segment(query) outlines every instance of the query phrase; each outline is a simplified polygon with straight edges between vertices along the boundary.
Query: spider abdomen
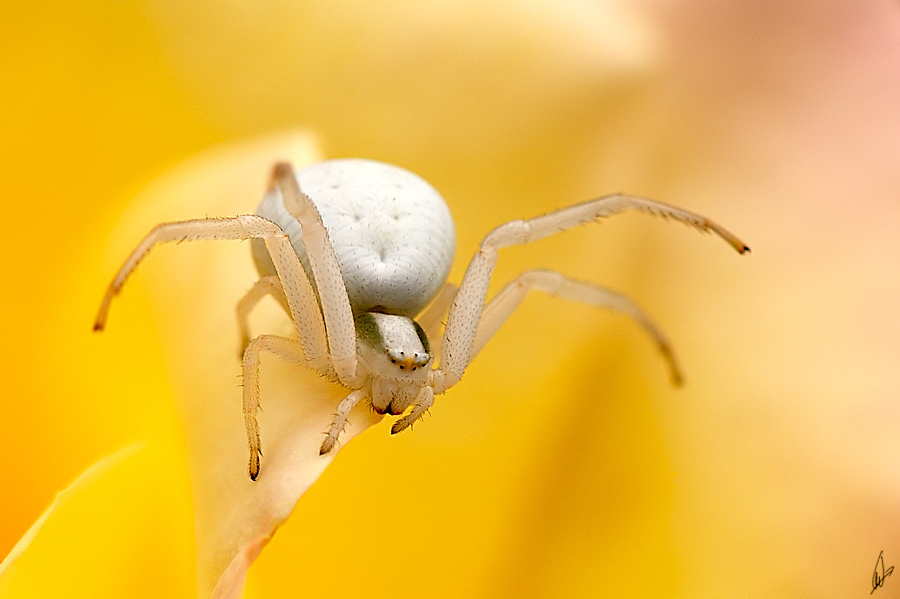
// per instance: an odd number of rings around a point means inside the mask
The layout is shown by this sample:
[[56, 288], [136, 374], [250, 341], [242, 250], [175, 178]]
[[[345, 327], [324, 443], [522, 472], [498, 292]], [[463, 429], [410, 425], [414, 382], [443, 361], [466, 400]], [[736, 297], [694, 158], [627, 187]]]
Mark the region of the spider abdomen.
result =
[[[296, 177], [302, 191], [310, 197], [320, 213], [331, 239], [354, 312], [378, 311], [414, 317], [435, 296], [447, 278], [455, 252], [455, 227], [449, 209], [437, 191], [417, 175], [396, 166], [364, 159], [341, 159], [328, 161], [297, 170]], [[275, 190], [265, 195], [256, 213], [274, 222], [285, 231], [308, 273], [309, 266], [300, 225], [284, 207], [280, 193]], [[254, 257], [262, 275], [276, 274], [263, 244], [254, 240]]]

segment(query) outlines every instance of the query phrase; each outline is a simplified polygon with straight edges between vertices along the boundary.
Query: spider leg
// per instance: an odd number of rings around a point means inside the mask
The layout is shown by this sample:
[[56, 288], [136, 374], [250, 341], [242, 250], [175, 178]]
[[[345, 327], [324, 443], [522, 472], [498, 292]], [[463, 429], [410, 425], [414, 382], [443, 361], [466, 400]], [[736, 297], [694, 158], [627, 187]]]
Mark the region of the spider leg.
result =
[[241, 215], [236, 217], [216, 219], [200, 219], [160, 224], [153, 229], [132, 252], [111, 282], [103, 299], [94, 323], [94, 330], [102, 330], [106, 322], [112, 298], [119, 293], [126, 280], [141, 260], [157, 245], [163, 243], [199, 240], [244, 240], [252, 238], [263, 239], [276, 269], [306, 360], [319, 369], [327, 365], [328, 349], [323, 319], [313, 289], [287, 236], [278, 226], [264, 218], [253, 215]]
[[429, 342], [431, 355], [435, 357], [439, 356], [441, 352], [441, 348], [442, 336], [441, 327], [458, 288], [455, 284], [450, 283], [446, 283], [437, 296], [416, 320], [425, 332]]
[[484, 309], [477, 330], [471, 356], [473, 360], [532, 289], [542, 291], [552, 296], [557, 296], [624, 313], [638, 323], [654, 341], [667, 363], [673, 384], [680, 387], [683, 380], [682, 375], [669, 342], [648, 316], [627, 296], [600, 286], [571, 279], [553, 270], [536, 269], [524, 273], [508, 284], [488, 302]]
[[236, 314], [240, 337], [238, 356], [241, 357], [251, 339], [249, 328], [249, 315], [258, 303], [267, 295], [271, 295], [289, 312], [283, 292], [276, 276], [266, 276], [259, 279], [249, 291], [239, 301], [236, 308]]
[[270, 189], [278, 189], [281, 193], [283, 203], [288, 212], [300, 223], [303, 234], [303, 240], [318, 293], [327, 336], [330, 356], [334, 371], [343, 385], [350, 388], [358, 387], [357, 372], [357, 352], [355, 323], [342, 273], [329, 236], [315, 204], [300, 188], [291, 165], [287, 163], [276, 163], [271, 174]]
[[273, 335], [262, 335], [250, 341], [243, 355], [243, 411], [250, 452], [249, 467], [249, 475], [252, 480], [256, 480], [260, 469], [261, 443], [257, 415], [260, 403], [259, 374], [260, 352], [265, 351], [272, 353], [285, 360], [302, 365], [309, 365], [299, 342], [286, 338]]
[[599, 198], [552, 212], [526, 221], [518, 220], [503, 224], [488, 234], [468, 266], [449, 313], [443, 341], [441, 367], [436, 376], [437, 387], [443, 391], [458, 382], [470, 362], [477, 330], [485, 304], [488, 287], [497, 262], [499, 249], [510, 246], [526, 244], [580, 225], [630, 209], [646, 212], [680, 221], [702, 231], [716, 233], [741, 254], [750, 250], [739, 239], [712, 221], [691, 212], [647, 199], [617, 194]]
[[401, 418], [394, 422], [391, 428], [391, 434], [396, 434], [404, 430], [421, 417], [434, 403], [434, 390], [430, 385], [423, 386], [410, 412]]
[[353, 391], [339, 403], [333, 420], [326, 434], [326, 437], [321, 446], [319, 454], [322, 455], [329, 453], [333, 449], [347, 422], [347, 418], [351, 410], [367, 395], [363, 389], [358, 389]]

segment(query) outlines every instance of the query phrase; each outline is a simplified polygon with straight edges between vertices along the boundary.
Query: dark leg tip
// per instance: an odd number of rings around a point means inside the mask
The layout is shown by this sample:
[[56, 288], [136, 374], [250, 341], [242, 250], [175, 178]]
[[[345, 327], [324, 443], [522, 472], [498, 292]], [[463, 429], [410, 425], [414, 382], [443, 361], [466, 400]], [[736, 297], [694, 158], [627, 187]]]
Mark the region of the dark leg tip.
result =
[[332, 451], [334, 447], [335, 443], [329, 439], [325, 440], [320, 448], [319, 453], [320, 456], [324, 455]]

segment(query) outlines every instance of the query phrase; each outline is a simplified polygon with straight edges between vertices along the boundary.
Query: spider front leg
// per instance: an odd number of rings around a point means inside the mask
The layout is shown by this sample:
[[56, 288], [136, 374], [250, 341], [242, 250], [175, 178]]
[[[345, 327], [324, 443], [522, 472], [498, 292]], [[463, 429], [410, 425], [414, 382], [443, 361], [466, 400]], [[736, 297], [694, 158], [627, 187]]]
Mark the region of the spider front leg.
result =
[[199, 240], [245, 240], [253, 238], [263, 239], [276, 270], [286, 302], [289, 308], [306, 359], [320, 367], [328, 361], [328, 348], [324, 324], [313, 289], [288, 238], [278, 226], [266, 219], [253, 215], [242, 215], [237, 217], [217, 219], [201, 219], [161, 224], [154, 228], [132, 252], [111, 282], [103, 299], [94, 323], [94, 331], [103, 330], [112, 300], [120, 291], [129, 276], [144, 257], [156, 246], [163, 243]]
[[305, 366], [311, 366], [305, 357], [302, 347], [297, 341], [273, 335], [262, 335], [250, 341], [243, 355], [243, 411], [250, 452], [249, 467], [249, 475], [252, 480], [256, 480], [260, 469], [261, 445], [259, 427], [257, 417], [260, 403], [259, 372], [260, 351], [266, 351], [272, 353], [288, 361]]
[[272, 170], [269, 189], [279, 191], [285, 208], [301, 225], [304, 245], [315, 282], [328, 341], [330, 359], [337, 377], [344, 386], [355, 389], [360, 382], [357, 378], [357, 352], [355, 324], [346, 287], [334, 249], [319, 212], [311, 198], [300, 189], [292, 166], [287, 163], [277, 163]]
[[424, 311], [416, 318], [416, 322], [421, 326], [430, 342], [431, 355], [436, 356], [440, 355], [443, 340], [442, 331], [444, 320], [454, 298], [458, 288], [455, 284], [449, 283], [445, 283], [438, 295]]
[[683, 378], [669, 342], [646, 314], [627, 296], [599, 286], [571, 279], [553, 270], [536, 269], [523, 273], [515, 280], [508, 284], [488, 302], [483, 311], [471, 353], [472, 361], [520, 304], [532, 288], [551, 295], [585, 303], [598, 307], [621, 312], [631, 317], [652, 337], [667, 363], [673, 385], [681, 386]]
[[677, 220], [703, 231], [716, 233], [740, 253], [748, 252], [749, 248], [730, 232], [702, 216], [652, 200], [619, 194], [599, 198], [525, 221], [512, 221], [498, 227], [487, 235], [468, 267], [449, 313], [443, 341], [441, 365], [435, 376], [436, 385], [435, 393], [440, 393], [458, 382], [471, 361], [478, 328], [482, 318], [488, 287], [497, 262], [499, 249], [513, 245], [523, 245], [586, 223], [630, 209], [646, 212]]

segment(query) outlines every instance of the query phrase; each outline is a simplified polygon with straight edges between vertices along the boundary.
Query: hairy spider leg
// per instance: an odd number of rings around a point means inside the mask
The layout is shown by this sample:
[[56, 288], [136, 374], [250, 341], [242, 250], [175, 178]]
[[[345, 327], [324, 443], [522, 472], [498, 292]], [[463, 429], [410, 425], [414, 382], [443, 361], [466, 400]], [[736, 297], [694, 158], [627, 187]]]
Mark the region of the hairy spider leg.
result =
[[263, 334], [253, 339], [248, 345], [243, 355], [243, 411], [250, 452], [249, 465], [249, 475], [252, 480], [256, 480], [260, 470], [261, 442], [257, 415], [260, 403], [259, 370], [260, 352], [267, 351], [287, 361], [310, 367], [310, 363], [306, 360], [301, 346], [297, 341], [279, 336]]
[[528, 220], [514, 220], [499, 226], [487, 235], [469, 264], [449, 313], [444, 335], [440, 367], [435, 376], [435, 392], [440, 393], [458, 383], [471, 360], [478, 327], [484, 310], [488, 287], [498, 259], [498, 250], [509, 246], [526, 244], [589, 222], [631, 209], [674, 219], [705, 232], [714, 232], [740, 253], [748, 252], [749, 248], [735, 236], [717, 224], [697, 214], [658, 202], [638, 197], [614, 194], [565, 208]]
[[534, 269], [523, 273], [513, 281], [509, 283], [486, 304], [476, 334], [471, 356], [472, 361], [520, 304], [532, 289], [541, 291], [550, 295], [564, 298], [623, 313], [638, 323], [653, 340], [666, 361], [672, 382], [675, 386], [680, 386], [683, 381], [682, 374], [669, 343], [660, 330], [635, 302], [625, 295], [597, 285], [572, 279], [554, 270]]
[[153, 229], [132, 252], [109, 285], [95, 320], [94, 330], [99, 331], [104, 329], [112, 299], [118, 294], [128, 277], [143, 258], [156, 246], [164, 243], [201, 240], [245, 240], [253, 238], [263, 239], [274, 264], [282, 290], [307, 361], [320, 367], [328, 364], [328, 349], [325, 327], [315, 294], [289, 239], [279, 227], [267, 219], [254, 215], [241, 215], [232, 218], [200, 219], [160, 224]]

